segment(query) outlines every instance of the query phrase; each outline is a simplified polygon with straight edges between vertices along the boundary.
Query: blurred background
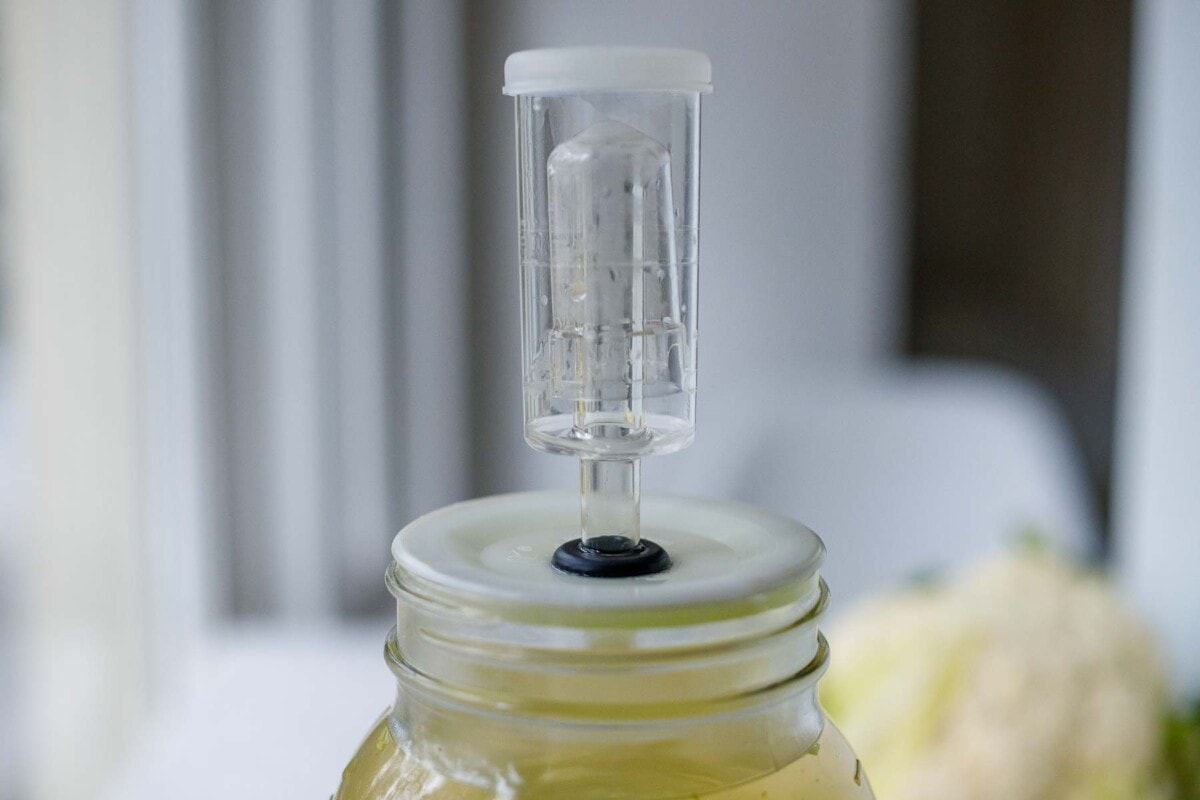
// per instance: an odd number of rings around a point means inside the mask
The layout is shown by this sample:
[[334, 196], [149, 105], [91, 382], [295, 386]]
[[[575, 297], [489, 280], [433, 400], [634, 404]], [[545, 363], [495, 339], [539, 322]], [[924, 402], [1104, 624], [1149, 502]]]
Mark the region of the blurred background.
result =
[[[982, 0], [808, 0], [801, 2], [510, 0], [0, 0], [0, 798], [327, 796], [361, 734], [390, 698], [390, 677], [379, 656], [390, 601], [382, 582], [391, 536], [415, 516], [458, 499], [527, 487], [572, 486], [575, 464], [530, 451], [521, 435], [512, 101], [500, 95], [505, 55], [532, 46], [619, 43], [693, 47], [711, 55], [716, 91], [703, 102], [699, 438], [687, 452], [646, 462], [646, 488], [742, 498], [805, 520], [827, 541], [835, 611], [913, 575], [967, 563], [1030, 533], [1109, 572], [1158, 637], [1175, 695], [1200, 693], [1200, 82], [1200, 4], [1192, 0]], [[260, 782], [274, 771], [305, 791]]]

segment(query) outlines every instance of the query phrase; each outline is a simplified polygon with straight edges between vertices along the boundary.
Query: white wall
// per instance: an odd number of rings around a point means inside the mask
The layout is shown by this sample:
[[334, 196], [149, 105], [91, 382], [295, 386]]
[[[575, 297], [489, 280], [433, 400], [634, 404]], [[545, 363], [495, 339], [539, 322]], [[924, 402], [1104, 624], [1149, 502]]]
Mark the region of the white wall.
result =
[[125, 4], [116, 0], [16, 0], [3, 4], [2, 76], [12, 124], [5, 165], [12, 206], [8, 226], [11, 334], [20, 454], [19, 514], [23, 702], [25, 713], [24, 759], [33, 798], [87, 797], [94, 781], [114, 760], [147, 708], [147, 586], [142, 536], [136, 287], [130, 157], [129, 20]]
[[1200, 3], [1183, 0], [1144, 0], [1137, 6], [1126, 292], [1123, 323], [1114, 504], [1118, 566], [1130, 590], [1169, 644], [1172, 667], [1181, 690], [1200, 692], [1200, 45]]

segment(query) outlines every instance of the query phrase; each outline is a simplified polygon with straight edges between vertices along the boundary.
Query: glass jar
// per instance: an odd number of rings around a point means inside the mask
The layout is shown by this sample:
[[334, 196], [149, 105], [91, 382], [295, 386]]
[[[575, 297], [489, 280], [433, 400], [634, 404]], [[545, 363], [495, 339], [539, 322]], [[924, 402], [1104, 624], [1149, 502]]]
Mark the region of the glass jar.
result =
[[666, 800], [670, 798], [829, 800], [872, 798], [861, 763], [819, 705], [817, 687], [831, 652], [817, 629], [829, 595], [817, 572], [824, 550], [817, 536], [800, 524], [756, 508], [722, 501], [652, 496], [643, 499], [643, 523], [672, 554], [675, 565], [665, 573], [637, 578], [599, 579], [562, 574], [550, 567], [550, 555], [578, 520], [577, 495], [540, 491], [488, 498], [445, 508], [412, 523], [396, 538], [387, 583], [397, 602], [397, 621], [384, 650], [398, 683], [396, 702], [377, 722], [343, 773], [335, 800], [469, 800], [497, 798], [593, 800]]

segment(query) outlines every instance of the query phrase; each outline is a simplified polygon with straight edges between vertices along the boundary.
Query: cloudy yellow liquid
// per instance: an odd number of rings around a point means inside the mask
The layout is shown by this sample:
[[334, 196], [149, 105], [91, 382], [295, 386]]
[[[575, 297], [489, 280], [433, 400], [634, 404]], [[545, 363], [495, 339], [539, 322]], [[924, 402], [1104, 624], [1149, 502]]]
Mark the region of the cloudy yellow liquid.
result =
[[[623, 763], [610, 771], [603, 795], [622, 800], [669, 800], [682, 797], [692, 800], [869, 800], [873, 798], [864, 770], [846, 740], [828, 721], [818, 741], [808, 753], [764, 778], [716, 791], [680, 795], [667, 788], [671, 781], [668, 757], [649, 752], [635, 763]], [[545, 778], [510, 792], [484, 789], [447, 779], [412, 759], [394, 741], [385, 718], [376, 725], [344, 771], [341, 787], [333, 800], [575, 800], [581, 795], [578, 787], [571, 789], [572, 765], [567, 754], [555, 765], [556, 754], [550, 754], [536, 772]], [[602, 794], [587, 792], [595, 798]]]

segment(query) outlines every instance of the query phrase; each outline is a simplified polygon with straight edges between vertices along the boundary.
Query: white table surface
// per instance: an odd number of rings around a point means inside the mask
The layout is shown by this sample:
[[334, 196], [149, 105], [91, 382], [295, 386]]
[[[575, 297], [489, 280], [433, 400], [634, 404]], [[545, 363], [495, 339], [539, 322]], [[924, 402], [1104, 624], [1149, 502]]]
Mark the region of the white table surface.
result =
[[277, 626], [244, 626], [219, 632], [202, 650], [192, 671], [191, 687], [162, 708], [127, 762], [117, 768], [114, 780], [99, 793], [104, 800], [264, 800], [268, 798], [328, 798], [335, 790], [343, 767], [376, 718], [391, 703], [395, 683], [383, 660], [383, 640], [392, 622], [383, 618], [375, 622], [295, 629]]

